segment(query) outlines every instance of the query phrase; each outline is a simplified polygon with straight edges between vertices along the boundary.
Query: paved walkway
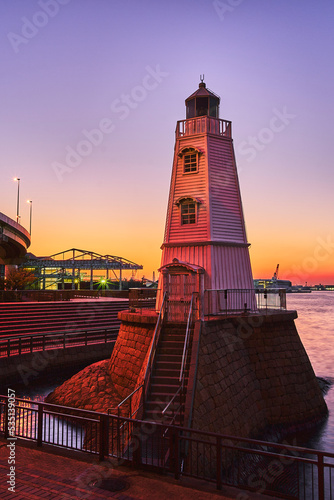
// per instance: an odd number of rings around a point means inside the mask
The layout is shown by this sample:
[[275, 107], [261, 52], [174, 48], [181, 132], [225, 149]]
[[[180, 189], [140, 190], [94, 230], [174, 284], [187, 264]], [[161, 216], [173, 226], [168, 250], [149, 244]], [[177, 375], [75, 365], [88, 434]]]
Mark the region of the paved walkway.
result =
[[[220, 492], [206, 483], [183, 478], [178, 481], [170, 477], [113, 465], [110, 461], [100, 463], [92, 457], [90, 462], [57, 455], [44, 451], [37, 450], [34, 445], [28, 447], [16, 444], [15, 451], [15, 483], [15, 493], [9, 491], [7, 482], [9, 470], [8, 459], [9, 453], [6, 440], [0, 437], [0, 500], [30, 500], [45, 499], [66, 500], [70, 499], [99, 500], [114, 498], [121, 500], [183, 500], [187, 499], [196, 500], [266, 500], [275, 498], [256, 494], [249, 494], [232, 488], [224, 489]], [[120, 491], [110, 491], [100, 487], [100, 486], [126, 486]]]

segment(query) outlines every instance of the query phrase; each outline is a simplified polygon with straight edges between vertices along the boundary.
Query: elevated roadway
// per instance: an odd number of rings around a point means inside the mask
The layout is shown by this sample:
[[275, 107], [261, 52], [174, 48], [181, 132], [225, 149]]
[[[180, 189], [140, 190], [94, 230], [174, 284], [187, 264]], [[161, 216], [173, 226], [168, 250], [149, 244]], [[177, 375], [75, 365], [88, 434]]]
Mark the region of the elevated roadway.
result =
[[27, 250], [31, 243], [31, 237], [28, 231], [15, 221], [4, 214], [0, 212], [0, 263], [4, 264], [7, 266], [20, 264], [26, 254]]

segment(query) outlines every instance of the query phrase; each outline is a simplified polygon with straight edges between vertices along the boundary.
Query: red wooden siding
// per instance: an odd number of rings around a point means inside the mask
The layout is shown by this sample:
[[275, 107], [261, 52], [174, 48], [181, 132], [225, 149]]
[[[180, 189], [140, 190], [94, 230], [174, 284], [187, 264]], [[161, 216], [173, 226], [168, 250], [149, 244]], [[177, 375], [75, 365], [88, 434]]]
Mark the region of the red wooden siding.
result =
[[212, 245], [212, 250], [211, 289], [253, 289], [253, 280], [250, 260], [248, 247], [238, 247], [218, 245]]
[[[178, 156], [179, 151], [185, 147], [195, 147], [204, 152], [206, 148], [206, 144], [205, 135], [188, 138], [184, 138], [177, 140], [175, 150], [171, 186], [171, 190], [169, 199], [166, 226], [165, 242], [206, 241], [209, 238], [207, 192], [207, 154], [203, 154], [199, 155], [199, 165], [198, 172], [185, 174], [183, 172], [183, 158]], [[175, 203], [180, 197], [196, 197], [202, 202], [198, 204], [197, 224], [181, 225], [180, 214], [180, 207]]]
[[211, 235], [211, 240], [241, 243], [246, 243], [246, 239], [239, 186], [234, 158], [232, 141], [226, 138], [215, 136], [208, 136], [209, 188], [210, 193]]
[[171, 262], [176, 258], [180, 261], [186, 262], [197, 265], [202, 266], [205, 270], [205, 287], [210, 289], [211, 283], [210, 277], [211, 275], [211, 251], [209, 246], [205, 245], [186, 245], [182, 246], [165, 247], [163, 250], [162, 266]]

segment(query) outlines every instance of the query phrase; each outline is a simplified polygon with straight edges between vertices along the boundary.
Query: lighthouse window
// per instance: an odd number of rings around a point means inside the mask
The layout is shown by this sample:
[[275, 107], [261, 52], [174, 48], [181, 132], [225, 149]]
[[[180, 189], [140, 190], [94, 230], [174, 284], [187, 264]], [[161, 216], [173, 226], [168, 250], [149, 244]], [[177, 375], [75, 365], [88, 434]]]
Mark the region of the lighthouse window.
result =
[[196, 203], [192, 201], [184, 201], [181, 205], [181, 223], [182, 225], [191, 224], [195, 224], [196, 222]]
[[184, 173], [189, 173], [198, 171], [197, 170], [197, 153], [194, 153], [190, 154], [186, 154], [184, 157]]

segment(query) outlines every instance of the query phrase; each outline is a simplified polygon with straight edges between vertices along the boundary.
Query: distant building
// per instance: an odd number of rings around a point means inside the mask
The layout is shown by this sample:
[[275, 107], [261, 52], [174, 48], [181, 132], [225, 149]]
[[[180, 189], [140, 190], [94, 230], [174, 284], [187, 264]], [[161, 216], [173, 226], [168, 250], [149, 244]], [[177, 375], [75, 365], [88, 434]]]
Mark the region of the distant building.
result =
[[292, 287], [292, 282], [288, 280], [280, 280], [272, 278], [270, 279], [266, 278], [268, 279], [254, 279], [254, 286], [256, 289], [273, 288], [281, 288], [288, 289]]

